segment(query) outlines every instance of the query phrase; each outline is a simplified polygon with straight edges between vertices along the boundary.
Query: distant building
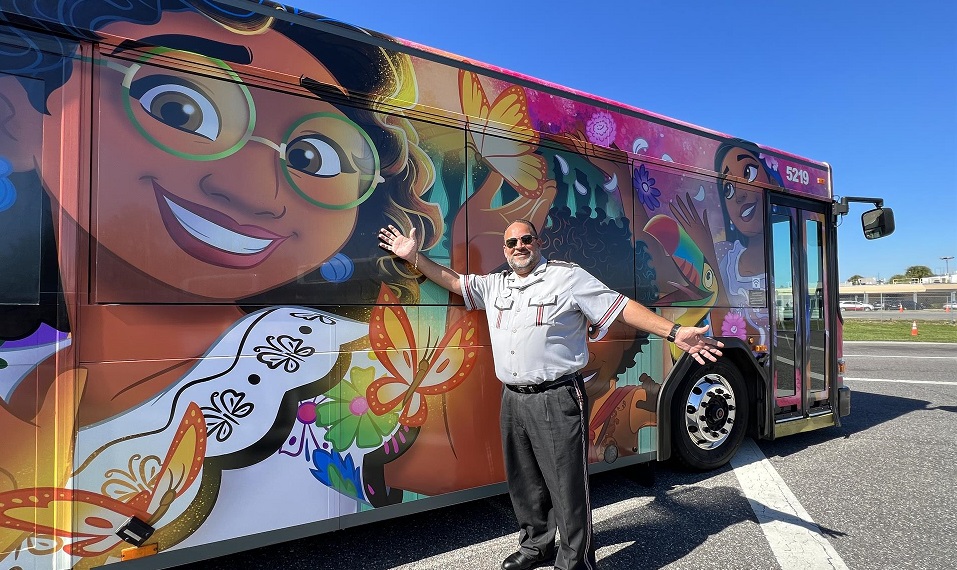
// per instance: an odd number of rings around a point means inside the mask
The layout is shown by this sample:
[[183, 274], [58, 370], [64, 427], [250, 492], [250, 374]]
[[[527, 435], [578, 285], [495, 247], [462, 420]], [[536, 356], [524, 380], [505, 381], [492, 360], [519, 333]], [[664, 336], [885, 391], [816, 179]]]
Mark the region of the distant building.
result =
[[957, 273], [947, 275], [940, 275], [922, 278], [918, 281], [923, 284], [946, 284], [957, 283]]
[[[896, 310], [933, 309], [942, 310], [945, 304], [957, 303], [957, 275], [953, 275], [950, 283], [930, 281], [934, 278], [926, 278], [922, 284], [921, 279], [916, 279], [901, 283], [868, 284], [864, 281], [859, 285], [845, 283], [840, 286], [839, 297], [841, 301], [858, 301], [870, 304], [877, 310]], [[937, 276], [937, 279], [944, 280], [945, 276]]]

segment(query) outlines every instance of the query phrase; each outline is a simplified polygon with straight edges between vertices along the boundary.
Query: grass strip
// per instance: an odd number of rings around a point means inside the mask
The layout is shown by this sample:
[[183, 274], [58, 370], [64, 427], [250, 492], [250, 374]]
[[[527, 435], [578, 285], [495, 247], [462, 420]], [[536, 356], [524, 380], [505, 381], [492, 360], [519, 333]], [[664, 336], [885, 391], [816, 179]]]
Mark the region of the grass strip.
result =
[[912, 335], [913, 320], [883, 321], [876, 321], [856, 319], [849, 319], [844, 321], [844, 340], [851, 341], [869, 341], [940, 342], [957, 343], [957, 325], [944, 321], [918, 321], [918, 335]]

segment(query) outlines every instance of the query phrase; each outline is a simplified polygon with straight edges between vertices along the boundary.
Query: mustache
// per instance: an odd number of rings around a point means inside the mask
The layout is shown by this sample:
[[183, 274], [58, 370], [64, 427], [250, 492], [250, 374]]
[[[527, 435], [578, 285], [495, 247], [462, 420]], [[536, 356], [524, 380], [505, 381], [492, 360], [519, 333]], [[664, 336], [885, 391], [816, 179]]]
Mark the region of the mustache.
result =
[[515, 260], [515, 254], [520, 252], [514, 252], [507, 256], [507, 262], [510, 267], [514, 269], [517, 268], [523, 268], [539, 261], [542, 253], [531, 251], [527, 258], [519, 261]]

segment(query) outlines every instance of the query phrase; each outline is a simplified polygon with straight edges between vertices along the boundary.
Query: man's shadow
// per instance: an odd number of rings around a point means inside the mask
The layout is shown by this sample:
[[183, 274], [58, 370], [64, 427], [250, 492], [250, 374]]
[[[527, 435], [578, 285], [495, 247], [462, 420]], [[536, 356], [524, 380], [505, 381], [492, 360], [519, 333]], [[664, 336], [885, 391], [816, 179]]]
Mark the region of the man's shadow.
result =
[[[733, 526], [746, 522], [758, 523], [748, 499], [737, 488], [730, 486], [706, 486], [706, 480], [729, 471], [729, 467], [707, 473], [691, 472], [667, 463], [657, 468], [654, 485], [648, 486], [647, 473], [642, 473], [638, 482], [632, 480], [627, 470], [603, 474], [604, 480], [593, 477], [593, 494], [596, 508], [621, 502], [640, 494], [648, 494], [650, 502], [638, 505], [598, 522], [595, 527], [595, 539], [600, 549], [625, 545], [601, 557], [600, 565], [610, 568], [660, 568], [684, 559], [712, 537]], [[822, 533], [827, 536], [844, 536], [843, 532], [822, 527], [766, 506], [761, 512], [768, 518]], [[736, 566], [731, 558], [729, 567], [747, 567], [746, 553], [738, 553], [742, 558]]]

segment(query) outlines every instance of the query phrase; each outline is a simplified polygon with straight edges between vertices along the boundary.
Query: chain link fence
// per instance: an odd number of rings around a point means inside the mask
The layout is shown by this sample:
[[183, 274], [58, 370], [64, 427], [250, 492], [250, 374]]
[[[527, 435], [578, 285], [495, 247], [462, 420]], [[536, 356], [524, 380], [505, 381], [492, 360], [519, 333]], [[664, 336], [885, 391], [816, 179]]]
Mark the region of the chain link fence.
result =
[[906, 310], [919, 310], [930, 309], [945, 310], [945, 305], [957, 303], [957, 294], [952, 291], [938, 291], [934, 292], [877, 294], [873, 293], [863, 294], [840, 294], [840, 301], [855, 301], [869, 304], [873, 306], [875, 310], [898, 310], [902, 308]]

